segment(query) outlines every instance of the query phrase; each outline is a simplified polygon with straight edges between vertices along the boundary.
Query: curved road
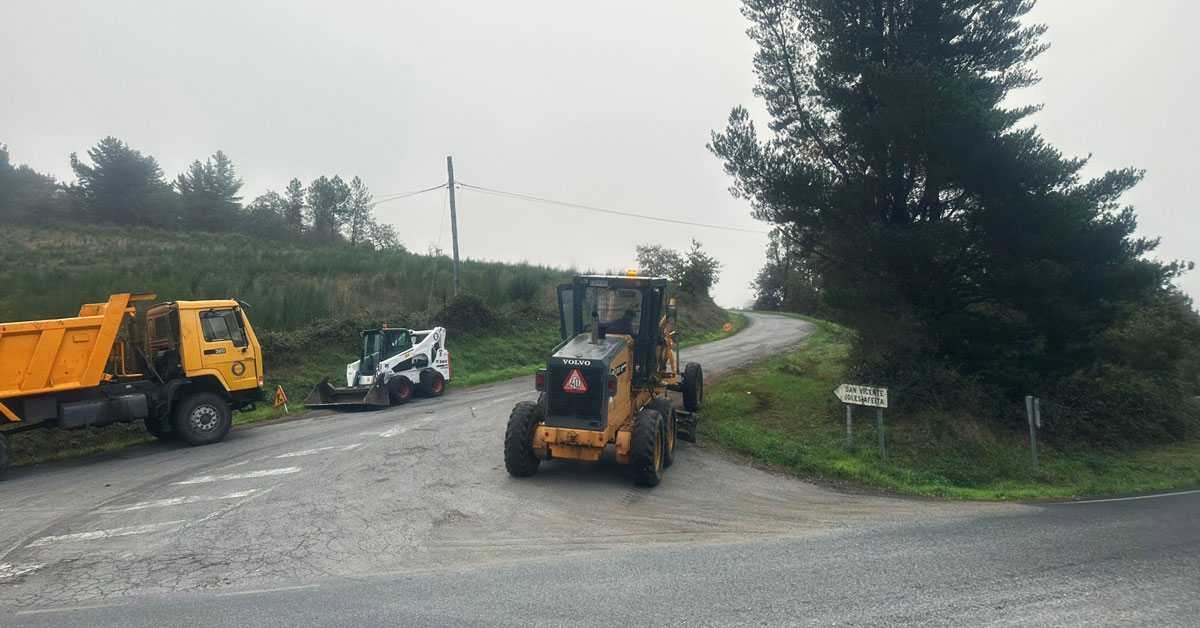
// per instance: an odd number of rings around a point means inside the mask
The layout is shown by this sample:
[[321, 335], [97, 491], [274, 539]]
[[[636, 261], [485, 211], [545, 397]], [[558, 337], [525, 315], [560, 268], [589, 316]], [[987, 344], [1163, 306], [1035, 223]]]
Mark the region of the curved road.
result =
[[[839, 491], [759, 470], [682, 443], [676, 462], [657, 489], [635, 489], [620, 465], [550, 461], [533, 479], [513, 480], [502, 470], [501, 437], [511, 404], [536, 397], [528, 377], [375, 412], [308, 414], [297, 420], [236, 430], [220, 445], [193, 449], [154, 444], [87, 460], [10, 471], [0, 483], [0, 626], [231, 626], [668, 624], [721, 625], [1016, 625], [1127, 624], [1195, 625], [1200, 605], [1200, 492], [1091, 503], [1019, 504], [959, 503]], [[750, 327], [731, 338], [683, 351], [685, 360], [701, 361], [710, 375], [792, 346], [812, 334], [812, 325], [794, 319], [752, 314]]]

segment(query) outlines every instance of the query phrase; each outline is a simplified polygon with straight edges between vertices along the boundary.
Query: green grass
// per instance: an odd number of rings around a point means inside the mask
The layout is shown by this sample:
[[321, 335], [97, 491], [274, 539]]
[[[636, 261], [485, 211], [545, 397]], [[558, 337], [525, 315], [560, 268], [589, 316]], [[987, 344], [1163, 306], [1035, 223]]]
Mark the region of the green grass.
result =
[[[251, 304], [250, 316], [256, 329], [288, 331], [317, 319], [344, 316], [366, 317], [437, 309], [453, 294], [453, 271], [451, 259], [398, 251], [375, 251], [345, 246], [319, 246], [305, 243], [265, 242], [239, 234], [187, 233], [107, 225], [63, 225], [52, 229], [0, 223], [7, 236], [0, 252], [0, 322], [73, 316], [84, 303], [105, 301], [111, 292], [155, 292], [161, 301], [212, 298], [236, 298]], [[554, 285], [569, 277], [572, 271], [529, 264], [512, 264], [467, 260], [462, 263], [462, 289], [496, 306], [513, 302], [550, 300]]]
[[819, 326], [813, 338], [796, 350], [731, 372], [710, 383], [700, 438], [775, 466], [800, 473], [865, 483], [894, 490], [939, 497], [995, 500], [1061, 498], [1200, 485], [1200, 440], [1128, 451], [1094, 450], [1083, 447], [1059, 447], [1039, 442], [1040, 472], [1032, 471], [1027, 431], [1004, 433], [989, 430], [971, 416], [931, 413], [909, 417], [885, 415], [888, 463], [878, 458], [874, 410], [859, 407], [854, 414], [854, 446], [846, 448], [844, 408], [831, 393], [843, 379], [852, 332], [831, 323], [808, 318]]

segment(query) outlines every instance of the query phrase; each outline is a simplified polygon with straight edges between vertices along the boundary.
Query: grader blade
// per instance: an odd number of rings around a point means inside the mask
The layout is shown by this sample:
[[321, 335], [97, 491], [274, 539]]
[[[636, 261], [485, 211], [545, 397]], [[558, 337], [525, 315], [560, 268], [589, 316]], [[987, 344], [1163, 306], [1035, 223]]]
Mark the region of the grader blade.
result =
[[389, 395], [385, 389], [377, 385], [337, 388], [330, 385], [328, 378], [324, 378], [304, 400], [304, 405], [310, 408], [353, 407], [373, 406], [384, 407], [391, 405]]

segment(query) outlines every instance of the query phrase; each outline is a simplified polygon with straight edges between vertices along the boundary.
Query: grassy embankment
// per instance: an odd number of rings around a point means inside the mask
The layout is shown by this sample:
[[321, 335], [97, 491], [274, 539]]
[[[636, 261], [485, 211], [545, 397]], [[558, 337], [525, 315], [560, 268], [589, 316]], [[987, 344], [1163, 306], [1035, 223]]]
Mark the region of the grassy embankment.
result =
[[819, 329], [806, 344], [787, 354], [764, 360], [722, 376], [710, 384], [700, 437], [774, 466], [795, 472], [864, 483], [895, 490], [931, 496], [972, 499], [1041, 499], [1117, 493], [1200, 485], [1200, 440], [1124, 451], [1097, 450], [1084, 446], [1061, 446], [1039, 441], [1040, 472], [1032, 471], [1027, 430], [1003, 433], [987, 429], [968, 415], [933, 414], [901, 418], [885, 416], [888, 463], [879, 461], [874, 411], [860, 408], [854, 416], [854, 446], [846, 448], [844, 408], [831, 393], [843, 381], [851, 331], [824, 321], [809, 318]]
[[[533, 373], [560, 340], [552, 288], [573, 272], [534, 265], [465, 261], [461, 278], [464, 291], [481, 297], [485, 310], [456, 325], [443, 323], [452, 291], [452, 264], [447, 257], [262, 242], [229, 234], [182, 233], [108, 227], [73, 227], [51, 230], [4, 226], [13, 232], [12, 244], [0, 248], [0, 321], [25, 320], [73, 315], [82, 303], [104, 301], [111, 292], [154, 291], [160, 300], [234, 297], [252, 304], [248, 313], [263, 346], [267, 390], [281, 384], [289, 398], [289, 412], [303, 411], [302, 399], [317, 382], [328, 376], [335, 385], [343, 384], [345, 364], [357, 360], [358, 330], [382, 324], [420, 328], [435, 324], [448, 325], [454, 375], [451, 388], [475, 385]], [[77, 431], [34, 431], [12, 437], [14, 464], [28, 464], [113, 449], [149, 440], [140, 423]], [[744, 327], [744, 316], [727, 317], [710, 299], [680, 301], [680, 327], [684, 347], [726, 335], [719, 329], [727, 320]], [[235, 425], [284, 416], [284, 410], [262, 407], [252, 412], [235, 414]]]

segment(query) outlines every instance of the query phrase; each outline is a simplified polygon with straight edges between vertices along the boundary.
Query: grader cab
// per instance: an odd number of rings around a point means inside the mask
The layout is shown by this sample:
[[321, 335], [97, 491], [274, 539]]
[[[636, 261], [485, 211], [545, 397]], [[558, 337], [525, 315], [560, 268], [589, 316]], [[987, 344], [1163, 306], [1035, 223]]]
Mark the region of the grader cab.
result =
[[[675, 302], [667, 299], [667, 279], [638, 277], [632, 272], [627, 276], [580, 276], [558, 288], [562, 342], [535, 377], [535, 387], [542, 393], [537, 402], [518, 402], [510, 416], [505, 437], [505, 460], [508, 473], [519, 478], [535, 474], [542, 460], [561, 458], [596, 461], [611, 444], [614, 457], [619, 464], [631, 465], [635, 484], [655, 487], [661, 480], [663, 469], [673, 463], [676, 437], [694, 441], [703, 393], [702, 366], [693, 362], [681, 368], [675, 339]], [[669, 396], [670, 391], [680, 394], [682, 407]]]

